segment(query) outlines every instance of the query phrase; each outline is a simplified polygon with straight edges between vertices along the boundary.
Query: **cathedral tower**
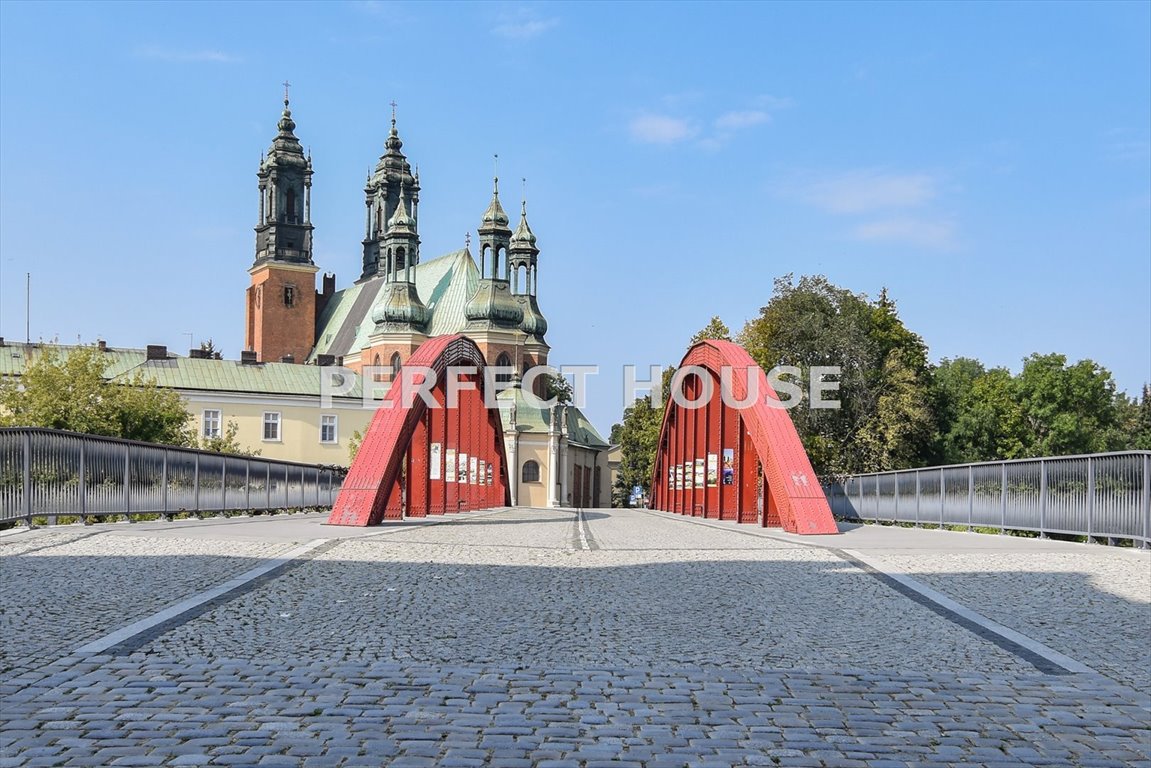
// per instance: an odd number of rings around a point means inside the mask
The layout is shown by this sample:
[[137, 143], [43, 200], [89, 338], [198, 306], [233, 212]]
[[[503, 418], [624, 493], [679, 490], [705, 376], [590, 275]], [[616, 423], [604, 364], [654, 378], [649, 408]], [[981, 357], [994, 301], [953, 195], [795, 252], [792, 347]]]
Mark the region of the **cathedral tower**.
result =
[[312, 225], [310, 221], [311, 157], [306, 156], [296, 136], [285, 83], [284, 110], [278, 124], [278, 133], [258, 169], [259, 207], [255, 260], [249, 271], [251, 284], [247, 291], [246, 349], [255, 351], [260, 362], [305, 361], [315, 341], [316, 307], [315, 274], [318, 270], [312, 260]]
[[393, 108], [390, 131], [385, 144], [385, 153], [380, 157], [374, 172], [369, 175], [365, 188], [366, 222], [363, 252], [362, 272], [358, 282], [362, 282], [386, 271], [386, 264], [381, 265], [381, 255], [384, 249], [388, 226], [398, 207], [402, 196], [413, 232], [418, 231], [419, 181], [401, 150], [403, 145], [396, 127], [395, 106], [393, 102]]

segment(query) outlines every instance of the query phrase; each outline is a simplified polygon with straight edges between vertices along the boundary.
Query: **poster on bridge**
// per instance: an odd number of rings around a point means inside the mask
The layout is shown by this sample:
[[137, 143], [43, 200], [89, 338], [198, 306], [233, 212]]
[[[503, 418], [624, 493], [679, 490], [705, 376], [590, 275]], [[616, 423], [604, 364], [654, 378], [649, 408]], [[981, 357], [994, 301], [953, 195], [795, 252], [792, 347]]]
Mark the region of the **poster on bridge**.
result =
[[486, 469], [487, 477], [487, 485], [490, 486], [494, 485], [494, 476], [493, 465], [489, 462]]
[[690, 461], [685, 461], [683, 466], [684, 478], [684, 490], [692, 490], [694, 487], [693, 463]]
[[441, 475], [442, 447], [441, 443], [435, 442], [430, 444], [429, 459], [429, 480], [437, 480], [441, 479]]
[[678, 465], [674, 467], [675, 475], [675, 490], [679, 491], [684, 489], [684, 480], [683, 465]]
[[710, 452], [707, 456], [706, 481], [707, 487], [716, 487], [718, 483], [718, 454]]
[[445, 481], [451, 483], [456, 482], [456, 449], [447, 448], [445, 452]]
[[478, 469], [478, 458], [474, 456], [470, 457], [470, 469], [468, 477], [468, 484], [479, 484], [481, 481], [477, 473]]
[[458, 472], [457, 479], [459, 484], [467, 484], [469, 480], [468, 476], [469, 458], [468, 454], [461, 452], [458, 456]]
[[723, 485], [734, 485], [734, 449], [730, 448], [723, 448], [722, 479]]
[[696, 458], [694, 461], [694, 465], [695, 487], [703, 489], [705, 486], [705, 463], [703, 458]]

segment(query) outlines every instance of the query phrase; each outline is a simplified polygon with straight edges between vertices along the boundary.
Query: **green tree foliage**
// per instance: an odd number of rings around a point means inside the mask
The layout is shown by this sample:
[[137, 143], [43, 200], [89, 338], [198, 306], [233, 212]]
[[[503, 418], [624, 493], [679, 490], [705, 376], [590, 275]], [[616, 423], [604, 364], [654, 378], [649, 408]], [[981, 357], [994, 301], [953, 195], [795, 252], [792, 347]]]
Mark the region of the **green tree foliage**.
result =
[[46, 347], [18, 379], [14, 377], [0, 383], [0, 425], [43, 427], [182, 446], [195, 445], [195, 439], [189, 424], [190, 415], [176, 391], [159, 388], [139, 372], [126, 381], [113, 383], [103, 378], [108, 364], [103, 353], [93, 346], [76, 347], [64, 356], [55, 347]]
[[544, 383], [545, 400], [555, 398], [558, 403], [564, 404], [571, 403], [573, 396], [573, 391], [572, 384], [562, 375], [545, 374], [541, 377]]
[[1141, 450], [1151, 450], [1151, 385], [1144, 384], [1141, 400], [1137, 403], [1131, 403], [1128, 409], [1128, 416], [1125, 421], [1133, 437], [1130, 447]]
[[789, 275], [776, 280], [773, 296], [757, 317], [747, 323], [737, 339], [766, 371], [779, 366], [797, 366], [802, 372], [802, 381], [809, 381], [812, 366], [839, 366], [839, 409], [812, 408], [806, 399], [789, 411], [816, 470], [822, 475], [839, 475], [914, 466], [934, 448], [936, 431], [926, 347], [921, 338], [906, 328], [899, 318], [895, 304], [884, 290], [876, 302], [835, 285], [822, 276], [805, 276], [796, 281]]
[[726, 324], [724, 324], [719, 316], [713, 316], [707, 326], [696, 333], [692, 338], [689, 347], [703, 340], [731, 340], [731, 335], [730, 330]]
[[213, 452], [247, 456], [261, 456], [261, 450], [251, 450], [241, 444], [236, 438], [238, 431], [238, 423], [229, 419], [222, 434], [211, 438], [202, 438], [199, 443], [199, 449]]
[[626, 506], [632, 490], [637, 485], [644, 489], [645, 495], [650, 494], [651, 477], [663, 416], [670, 393], [671, 382], [676, 369], [670, 366], [663, 371], [661, 383], [661, 407], [655, 407], [650, 395], [638, 398], [625, 410], [623, 421], [612, 426], [609, 439], [611, 444], [621, 446], [621, 461], [612, 490], [612, 504], [618, 507]]
[[1062, 354], [1033, 354], [1024, 361], [1024, 366], [1015, 383], [1015, 394], [1019, 401], [1023, 419], [1023, 453], [1028, 456], [1061, 455], [1105, 451], [1117, 448], [1120, 407], [1117, 401], [1116, 385], [1109, 372], [1091, 360], [1082, 360], [1070, 366]]

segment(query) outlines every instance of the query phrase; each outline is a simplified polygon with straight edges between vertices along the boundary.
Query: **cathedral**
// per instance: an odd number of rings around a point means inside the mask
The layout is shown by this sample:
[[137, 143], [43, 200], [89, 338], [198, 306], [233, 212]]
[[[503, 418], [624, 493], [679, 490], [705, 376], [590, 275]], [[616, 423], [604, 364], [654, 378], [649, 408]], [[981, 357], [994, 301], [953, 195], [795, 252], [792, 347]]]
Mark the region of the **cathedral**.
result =
[[[394, 110], [384, 151], [364, 187], [365, 211], [360, 274], [352, 285], [337, 291], [335, 274], [324, 274], [317, 291], [311, 215], [312, 159], [302, 148], [286, 95], [277, 133], [257, 170], [259, 201], [255, 249], [246, 299], [245, 355], [252, 364], [279, 363], [343, 366], [363, 375], [367, 367], [383, 387], [423, 342], [435, 336], [464, 333], [478, 345], [488, 364], [516, 370], [511, 387], [499, 395], [514, 503], [530, 506], [608, 505], [607, 444], [577, 408], [565, 405], [541, 409], [525, 399], [517, 381], [529, 368], [548, 363], [547, 322], [537, 301], [539, 250], [523, 202], [515, 231], [500, 200], [497, 177], [477, 231], [478, 264], [469, 246], [425, 261], [421, 256], [419, 230], [420, 180], [402, 150]], [[538, 377], [536, 395], [544, 396], [545, 379]]]

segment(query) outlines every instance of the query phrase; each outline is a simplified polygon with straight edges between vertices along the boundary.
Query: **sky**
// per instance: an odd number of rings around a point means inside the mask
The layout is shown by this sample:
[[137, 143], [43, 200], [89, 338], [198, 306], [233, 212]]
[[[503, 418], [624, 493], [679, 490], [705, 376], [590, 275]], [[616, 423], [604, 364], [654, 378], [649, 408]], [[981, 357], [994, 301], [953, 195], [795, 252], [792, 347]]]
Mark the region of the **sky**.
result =
[[933, 359], [967, 356], [1017, 371], [1028, 354], [1056, 352], [1097, 361], [1132, 395], [1151, 377], [1151, 3], [392, 3], [28, 3], [0, 2], [0, 337], [25, 339], [25, 273], [31, 273], [30, 332], [33, 340], [106, 341], [116, 347], [165, 344], [179, 353], [209, 337], [227, 358], [239, 358], [258, 204], [256, 165], [273, 138], [287, 79], [299, 138], [313, 153], [315, 262], [344, 288], [360, 275], [364, 176], [381, 155], [394, 99], [405, 153], [421, 174], [420, 236], [423, 260], [460, 248], [489, 203], [494, 154], [498, 153], [502, 198], [514, 219], [523, 188], [540, 249], [539, 300], [550, 326], [551, 362], [601, 366], [589, 385], [586, 411], [605, 436], [624, 408], [623, 365], [678, 364], [692, 335], [717, 314], [736, 332], [768, 302], [777, 276], [821, 273], [840, 286], [875, 297], [886, 286], [907, 326], [925, 339]]

